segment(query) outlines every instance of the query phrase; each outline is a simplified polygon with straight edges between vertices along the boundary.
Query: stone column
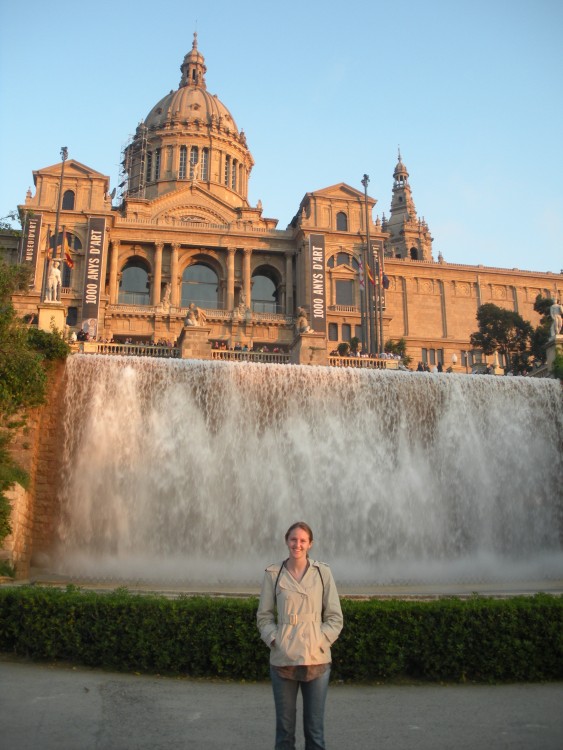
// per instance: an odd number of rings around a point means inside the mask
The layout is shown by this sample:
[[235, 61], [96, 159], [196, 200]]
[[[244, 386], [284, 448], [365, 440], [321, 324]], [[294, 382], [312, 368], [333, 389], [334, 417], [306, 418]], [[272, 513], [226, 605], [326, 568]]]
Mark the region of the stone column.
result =
[[443, 338], [448, 338], [448, 329], [447, 312], [449, 304], [449, 290], [447, 286], [447, 283], [442, 280], [438, 280], [438, 285], [440, 292], [441, 311], [442, 325], [442, 334]]
[[293, 285], [293, 267], [292, 263], [293, 257], [293, 253], [285, 253], [286, 266], [285, 281], [286, 296], [285, 294], [285, 312], [286, 316], [292, 316], [294, 312]]
[[154, 257], [153, 280], [151, 300], [152, 305], [160, 305], [161, 297], [162, 260], [163, 244], [164, 243], [160, 242], [155, 245]]
[[247, 308], [252, 308], [251, 299], [251, 264], [252, 250], [247, 248], [244, 249], [243, 266], [243, 287], [245, 295]]
[[110, 264], [110, 277], [109, 290], [110, 298], [109, 302], [113, 305], [118, 303], [118, 260], [120, 245], [119, 240], [113, 240], [112, 243], [111, 259]]
[[230, 311], [234, 310], [234, 292], [235, 270], [235, 260], [236, 248], [228, 247], [227, 268], [227, 290], [226, 309]]
[[178, 261], [180, 245], [177, 243], [172, 244], [171, 254], [170, 273], [171, 277], [170, 281], [171, 285], [171, 304], [174, 308], [180, 306], [180, 301], [178, 273]]
[[409, 305], [408, 292], [408, 288], [407, 279], [404, 277], [399, 277], [401, 282], [402, 290], [403, 316], [404, 323], [403, 330], [404, 331], [403, 335], [408, 336], [409, 334], [409, 322], [408, 309]]

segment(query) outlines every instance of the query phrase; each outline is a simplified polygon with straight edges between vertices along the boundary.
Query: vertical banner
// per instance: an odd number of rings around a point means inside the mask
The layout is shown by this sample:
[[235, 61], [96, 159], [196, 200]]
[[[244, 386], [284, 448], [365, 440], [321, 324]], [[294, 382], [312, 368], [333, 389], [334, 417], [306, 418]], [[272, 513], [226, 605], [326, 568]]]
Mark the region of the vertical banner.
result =
[[33, 274], [30, 280], [30, 287], [34, 287], [39, 244], [42, 222], [42, 216], [28, 217], [23, 248], [22, 261], [31, 264], [33, 269]]
[[309, 239], [311, 271], [311, 287], [312, 291], [311, 302], [311, 315], [310, 324], [313, 331], [326, 334], [326, 282], [325, 259], [325, 240], [324, 235], [311, 235]]
[[105, 234], [105, 218], [91, 218], [89, 221], [85, 259], [85, 274], [82, 307], [82, 329], [92, 337], [97, 336], [99, 304], [101, 289], [101, 277], [103, 261], [103, 253]]

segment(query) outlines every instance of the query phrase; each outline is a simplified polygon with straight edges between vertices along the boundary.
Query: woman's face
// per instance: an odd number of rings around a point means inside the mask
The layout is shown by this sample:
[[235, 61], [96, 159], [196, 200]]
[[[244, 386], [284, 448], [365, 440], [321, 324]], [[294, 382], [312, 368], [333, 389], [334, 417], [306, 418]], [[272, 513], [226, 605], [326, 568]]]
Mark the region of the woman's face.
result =
[[312, 548], [312, 543], [307, 532], [299, 527], [296, 527], [290, 532], [286, 543], [290, 554], [290, 557], [295, 560], [300, 560], [306, 558], [308, 551]]

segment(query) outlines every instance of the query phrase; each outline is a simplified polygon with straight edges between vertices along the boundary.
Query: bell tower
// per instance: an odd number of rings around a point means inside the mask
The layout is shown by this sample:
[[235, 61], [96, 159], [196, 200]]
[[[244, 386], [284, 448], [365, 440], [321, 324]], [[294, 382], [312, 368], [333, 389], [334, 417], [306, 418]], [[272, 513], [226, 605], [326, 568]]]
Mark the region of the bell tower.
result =
[[390, 235], [386, 245], [386, 254], [391, 257], [406, 258], [413, 260], [432, 261], [432, 238], [427, 224], [424, 218], [418, 218], [409, 183], [409, 174], [405, 165], [402, 161], [400, 150], [398, 150], [398, 161], [393, 174], [393, 186], [391, 206], [389, 219], [383, 219], [382, 229]]

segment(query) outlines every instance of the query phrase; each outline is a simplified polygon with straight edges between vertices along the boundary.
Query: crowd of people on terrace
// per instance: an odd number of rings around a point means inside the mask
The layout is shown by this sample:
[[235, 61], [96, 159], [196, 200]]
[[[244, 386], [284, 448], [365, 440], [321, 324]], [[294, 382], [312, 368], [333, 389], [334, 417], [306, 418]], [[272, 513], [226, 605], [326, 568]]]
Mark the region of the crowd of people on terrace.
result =
[[370, 353], [362, 351], [349, 351], [347, 354], [343, 355], [340, 354], [336, 348], [330, 352], [330, 357], [336, 356], [357, 357], [367, 359], [375, 359], [398, 360], [402, 359], [401, 355], [389, 352], [374, 353]]
[[276, 346], [270, 348], [267, 344], [253, 344], [249, 345], [245, 343], [243, 344], [238, 341], [231, 346], [228, 345], [226, 341], [215, 340], [212, 344], [212, 349], [215, 350], [241, 352], [248, 352], [271, 353], [276, 354], [283, 353], [287, 353], [286, 349], [282, 347]]
[[176, 344], [168, 339], [161, 338], [156, 341], [148, 340], [133, 340], [130, 336], [122, 340], [117, 340], [112, 337], [104, 337], [92, 335], [87, 331], [80, 329], [76, 332], [71, 333], [71, 341], [90, 342], [109, 344], [161, 347], [174, 348]]

